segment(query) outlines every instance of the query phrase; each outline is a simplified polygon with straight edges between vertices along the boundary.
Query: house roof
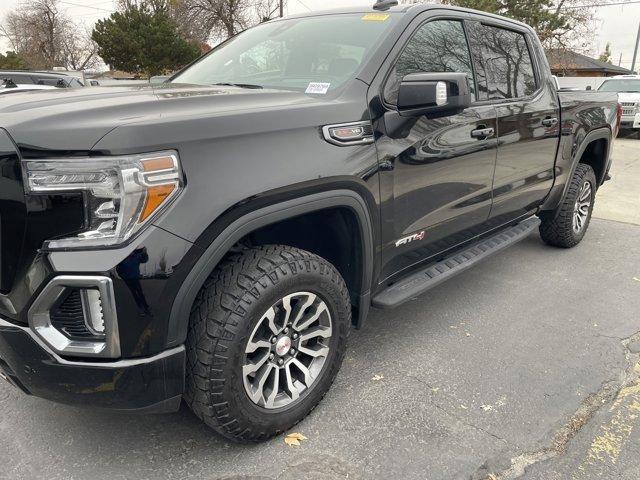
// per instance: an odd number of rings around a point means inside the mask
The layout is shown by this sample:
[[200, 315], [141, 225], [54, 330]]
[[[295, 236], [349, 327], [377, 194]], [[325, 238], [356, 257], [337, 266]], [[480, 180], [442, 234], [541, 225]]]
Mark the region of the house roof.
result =
[[546, 52], [548, 60], [552, 70], [598, 71], [602, 72], [620, 74], [629, 74], [633, 72], [625, 68], [621, 67], [586, 56], [570, 50], [560, 49], [551, 49]]

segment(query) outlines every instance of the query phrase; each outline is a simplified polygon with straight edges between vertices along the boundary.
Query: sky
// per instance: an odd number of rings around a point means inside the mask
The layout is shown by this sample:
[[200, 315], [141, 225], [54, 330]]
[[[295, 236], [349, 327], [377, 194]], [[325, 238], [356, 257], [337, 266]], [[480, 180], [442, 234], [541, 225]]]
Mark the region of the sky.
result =
[[[630, 68], [632, 60], [635, 40], [640, 21], [640, 1], [628, 0], [609, 0], [612, 4], [627, 1], [635, 2], [627, 5], [611, 5], [600, 7], [596, 10], [597, 22], [596, 34], [593, 43], [593, 52], [594, 56], [603, 51], [607, 42], [611, 43], [612, 57], [612, 63]], [[60, 0], [60, 5], [70, 17], [90, 28], [96, 20], [107, 16], [114, 10], [115, 0]], [[309, 11], [317, 11], [335, 7], [362, 5], [371, 5], [375, 0], [288, 0], [287, 13], [299, 13]], [[0, 0], [0, 22], [5, 14], [20, 4], [22, 0]], [[5, 51], [8, 47], [7, 42], [0, 38], [0, 51]]]

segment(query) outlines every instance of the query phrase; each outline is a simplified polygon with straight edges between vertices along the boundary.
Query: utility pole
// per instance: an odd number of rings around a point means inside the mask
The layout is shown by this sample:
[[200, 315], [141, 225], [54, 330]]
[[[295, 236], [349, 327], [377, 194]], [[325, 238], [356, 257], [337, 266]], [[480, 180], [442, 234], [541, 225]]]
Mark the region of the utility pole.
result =
[[637, 55], [639, 42], [640, 42], [640, 24], [639, 22], [637, 37], [636, 35], [636, 39], [633, 57], [631, 68], [632, 72], [636, 73], [635, 72], [635, 68]]
[[[283, 16], [283, 4], [284, 0], [279, 0], [279, 17], [282, 18]], [[639, 32], [640, 34], [640, 29]], [[635, 59], [635, 56], [634, 57]]]

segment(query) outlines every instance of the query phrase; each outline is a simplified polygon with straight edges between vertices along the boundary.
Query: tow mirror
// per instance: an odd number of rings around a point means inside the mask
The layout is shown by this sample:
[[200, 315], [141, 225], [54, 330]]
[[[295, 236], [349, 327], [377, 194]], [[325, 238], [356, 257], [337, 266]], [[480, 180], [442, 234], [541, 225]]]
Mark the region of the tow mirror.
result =
[[405, 76], [402, 80], [399, 88], [397, 106], [399, 114], [404, 117], [413, 117], [427, 115], [433, 117], [440, 117], [459, 113], [470, 106], [471, 98], [467, 74], [461, 73], [448, 73], [416, 73]]

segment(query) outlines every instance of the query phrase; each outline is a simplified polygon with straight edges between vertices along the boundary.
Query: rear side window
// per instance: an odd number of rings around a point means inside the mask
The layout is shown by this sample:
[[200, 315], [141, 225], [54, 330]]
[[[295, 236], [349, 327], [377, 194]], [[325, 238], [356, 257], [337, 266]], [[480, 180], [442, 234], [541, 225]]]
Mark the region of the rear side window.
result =
[[415, 73], [450, 72], [467, 73], [472, 98], [475, 98], [475, 90], [470, 55], [462, 22], [454, 20], [435, 20], [421, 26], [407, 43], [397, 60], [385, 87], [384, 94], [385, 100], [391, 104], [396, 104], [400, 82], [404, 76]]
[[470, 44], [476, 70], [476, 77], [478, 85], [478, 100], [490, 100], [519, 98], [529, 96], [537, 90], [532, 60], [525, 37], [522, 33], [501, 28], [485, 25], [472, 21], [469, 26]]

